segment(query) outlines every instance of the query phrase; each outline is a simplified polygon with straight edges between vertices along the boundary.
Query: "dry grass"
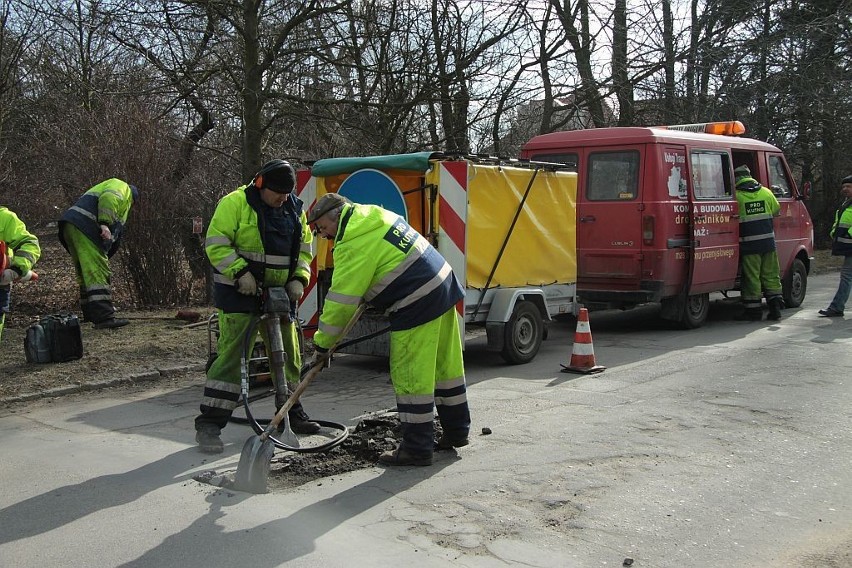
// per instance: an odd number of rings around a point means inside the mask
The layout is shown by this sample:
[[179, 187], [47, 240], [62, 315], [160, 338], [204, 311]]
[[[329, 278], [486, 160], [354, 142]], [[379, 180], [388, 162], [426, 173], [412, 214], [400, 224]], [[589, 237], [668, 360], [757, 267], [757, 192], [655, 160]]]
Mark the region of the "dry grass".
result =
[[[34, 270], [39, 274], [39, 281], [12, 285], [12, 312], [7, 315], [0, 353], [0, 399], [106, 381], [171, 369], [202, 366], [208, 354], [208, 336], [206, 326], [185, 327], [187, 322], [176, 319], [178, 307], [139, 311], [129, 300], [129, 288], [119, 267], [113, 265], [113, 295], [118, 315], [132, 320], [130, 325], [114, 330], [94, 330], [89, 323], [82, 324], [84, 355], [82, 359], [65, 363], [31, 364], [26, 362], [23, 345], [27, 327], [42, 315], [60, 312], [72, 312], [81, 317], [78, 300], [78, 289], [70, 256], [62, 247], [54, 233], [38, 234], [42, 249], [42, 255]], [[216, 311], [211, 306], [191, 308], [205, 318]]]
[[[82, 359], [61, 363], [34, 364], [26, 362], [23, 346], [26, 330], [24, 326], [16, 325], [4, 330], [2, 339], [3, 347], [0, 353], [0, 400], [69, 387], [127, 378], [134, 375], [169, 372], [181, 368], [202, 368], [208, 354], [208, 338], [206, 326], [186, 327], [186, 322], [176, 319], [174, 310], [158, 312], [133, 312], [120, 314], [131, 319], [130, 325], [114, 330], [94, 330], [90, 324], [82, 324], [84, 354]], [[203, 375], [198, 373], [201, 381]]]
[[832, 256], [830, 250], [816, 250], [814, 253], [814, 260], [812, 261], [811, 274], [823, 274], [829, 272], [839, 271], [845, 257], [836, 256]]

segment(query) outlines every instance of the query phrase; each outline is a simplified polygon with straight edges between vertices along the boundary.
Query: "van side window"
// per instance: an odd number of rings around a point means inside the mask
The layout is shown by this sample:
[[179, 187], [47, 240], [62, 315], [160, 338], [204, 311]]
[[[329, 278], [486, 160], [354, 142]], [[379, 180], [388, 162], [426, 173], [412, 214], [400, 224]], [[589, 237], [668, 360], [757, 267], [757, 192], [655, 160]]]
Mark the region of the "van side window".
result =
[[619, 152], [594, 153], [589, 156], [588, 173], [586, 196], [589, 201], [597, 201], [613, 200], [622, 201], [638, 199], [639, 151], [621, 151]]
[[790, 197], [792, 185], [788, 179], [783, 160], [780, 156], [774, 155], [768, 155], [769, 173], [769, 178], [770, 188], [777, 197]]
[[712, 199], [729, 198], [732, 194], [729, 172], [731, 171], [730, 160], [726, 153], [706, 151], [694, 151], [691, 155], [692, 177], [694, 197], [698, 199]]

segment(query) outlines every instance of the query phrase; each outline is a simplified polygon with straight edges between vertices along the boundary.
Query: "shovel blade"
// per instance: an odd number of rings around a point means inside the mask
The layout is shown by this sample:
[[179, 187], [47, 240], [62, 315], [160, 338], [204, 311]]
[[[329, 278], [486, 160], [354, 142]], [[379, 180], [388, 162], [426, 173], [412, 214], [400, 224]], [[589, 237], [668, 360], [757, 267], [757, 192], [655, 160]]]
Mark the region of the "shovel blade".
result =
[[275, 447], [273, 442], [267, 438], [262, 441], [260, 436], [253, 436], [246, 441], [243, 447], [234, 480], [234, 489], [258, 494], [267, 492], [267, 484], [271, 460], [274, 454]]

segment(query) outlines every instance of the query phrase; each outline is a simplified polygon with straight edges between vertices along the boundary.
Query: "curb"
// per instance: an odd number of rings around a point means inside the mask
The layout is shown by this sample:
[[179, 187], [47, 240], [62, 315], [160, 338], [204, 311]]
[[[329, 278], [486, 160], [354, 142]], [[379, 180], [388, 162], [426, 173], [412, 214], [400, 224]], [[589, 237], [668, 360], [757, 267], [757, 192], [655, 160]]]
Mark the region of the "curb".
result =
[[43, 398], [50, 398], [90, 391], [128, 384], [157, 380], [189, 371], [204, 371], [205, 363], [197, 363], [193, 364], [170, 367], [133, 374], [127, 376], [98, 382], [70, 385], [38, 392], [25, 393], [0, 399], [0, 404], [5, 404], [31, 401]]

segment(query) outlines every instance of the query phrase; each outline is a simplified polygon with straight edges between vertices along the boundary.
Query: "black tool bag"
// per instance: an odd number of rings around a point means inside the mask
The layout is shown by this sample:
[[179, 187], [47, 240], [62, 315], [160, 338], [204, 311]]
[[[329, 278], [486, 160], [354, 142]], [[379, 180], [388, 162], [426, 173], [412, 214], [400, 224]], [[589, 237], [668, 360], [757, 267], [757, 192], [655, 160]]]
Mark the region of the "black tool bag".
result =
[[78, 317], [74, 314], [61, 313], [42, 316], [38, 323], [33, 324], [27, 329], [24, 347], [27, 362], [35, 363], [66, 362], [82, 358], [83, 354], [82, 332]]

